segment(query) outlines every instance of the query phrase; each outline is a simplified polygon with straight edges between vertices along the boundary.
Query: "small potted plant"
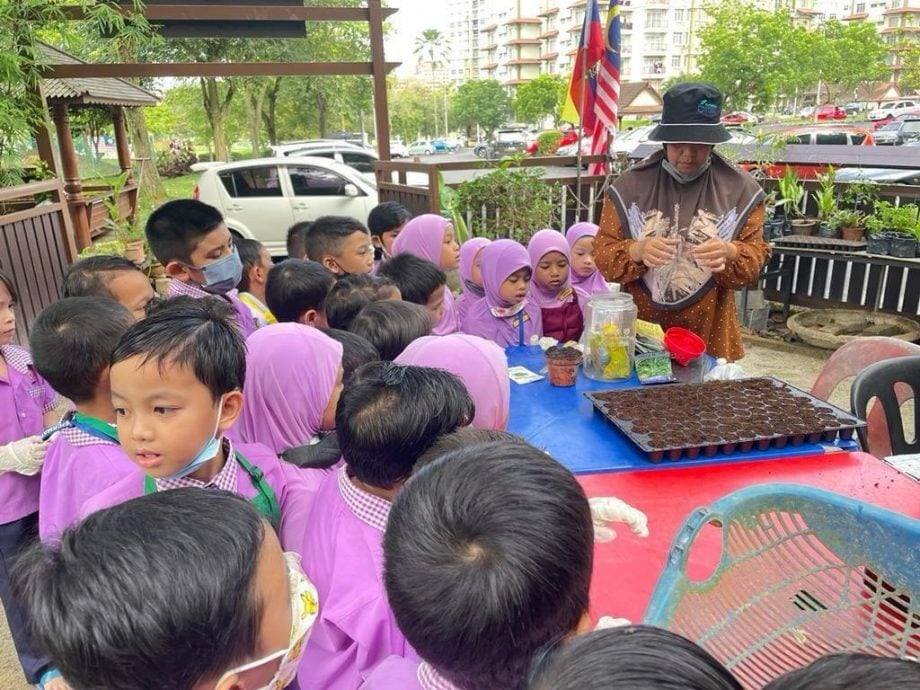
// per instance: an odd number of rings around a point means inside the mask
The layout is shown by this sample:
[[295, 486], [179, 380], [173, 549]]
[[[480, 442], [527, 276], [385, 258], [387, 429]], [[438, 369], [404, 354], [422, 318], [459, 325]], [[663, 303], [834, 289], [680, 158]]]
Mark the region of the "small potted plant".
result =
[[866, 217], [864, 224], [867, 237], [867, 243], [866, 252], [870, 254], [883, 255], [888, 255], [890, 252], [890, 239], [880, 215], [876, 214], [871, 216]]
[[780, 238], [784, 235], [787, 221], [784, 214], [784, 210], [782, 205], [777, 198], [777, 192], [774, 190], [767, 195], [764, 201], [765, 207], [764, 238], [768, 240]]
[[822, 237], [833, 238], [838, 236], [839, 226], [836, 221], [835, 215], [838, 209], [835, 186], [835, 171], [829, 167], [827, 173], [817, 175], [819, 188], [815, 193], [819, 223], [818, 235]]
[[865, 235], [864, 218], [862, 214], [855, 210], [843, 209], [839, 209], [835, 215], [835, 221], [844, 240], [856, 242], [863, 240]]
[[890, 240], [890, 255], [899, 258], [915, 258], [917, 254], [918, 208], [916, 204], [905, 204], [888, 210], [888, 228], [891, 233]]
[[812, 219], [806, 219], [802, 217], [802, 202], [805, 196], [805, 188], [800, 182], [796, 173], [791, 167], [786, 166], [783, 177], [778, 180], [780, 195], [779, 203], [784, 209], [786, 217], [791, 220], [793, 234], [800, 235], [811, 235], [817, 223]]
[[582, 363], [583, 355], [579, 349], [568, 346], [556, 345], [546, 350], [545, 355], [550, 382], [554, 386], [565, 387], [574, 386], [577, 378], [577, 366]]

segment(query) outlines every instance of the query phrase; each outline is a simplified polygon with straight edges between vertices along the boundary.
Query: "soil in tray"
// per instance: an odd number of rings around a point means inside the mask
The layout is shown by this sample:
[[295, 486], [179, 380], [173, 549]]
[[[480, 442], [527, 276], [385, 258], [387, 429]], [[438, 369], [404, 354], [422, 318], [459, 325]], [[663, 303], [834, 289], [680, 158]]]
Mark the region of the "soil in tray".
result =
[[839, 431], [842, 438], [852, 437], [852, 428], [861, 424], [855, 418], [780, 381], [769, 377], [736, 381], [721, 381], [594, 393], [589, 396], [598, 408], [626, 433], [654, 460], [697, 457], [701, 452], [708, 456], [720, 451], [764, 449], [772, 444], [779, 447], [823, 440], [832, 442]]

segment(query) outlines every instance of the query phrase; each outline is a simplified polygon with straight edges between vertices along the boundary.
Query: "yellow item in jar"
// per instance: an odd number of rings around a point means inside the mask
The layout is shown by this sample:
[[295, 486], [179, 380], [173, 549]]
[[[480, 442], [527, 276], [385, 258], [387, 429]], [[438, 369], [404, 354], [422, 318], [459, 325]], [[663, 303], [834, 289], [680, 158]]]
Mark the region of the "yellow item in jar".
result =
[[631, 372], [628, 349], [618, 327], [612, 324], [605, 324], [600, 330], [593, 333], [590, 337], [591, 362], [595, 370], [601, 372], [601, 377], [609, 379], [628, 378]]

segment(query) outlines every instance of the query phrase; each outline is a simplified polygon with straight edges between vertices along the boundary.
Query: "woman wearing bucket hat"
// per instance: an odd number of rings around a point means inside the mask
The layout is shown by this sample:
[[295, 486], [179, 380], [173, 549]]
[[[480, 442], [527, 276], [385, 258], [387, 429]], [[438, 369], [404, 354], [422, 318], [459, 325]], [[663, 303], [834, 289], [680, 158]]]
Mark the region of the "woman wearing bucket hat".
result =
[[613, 182], [604, 203], [596, 245], [597, 264], [606, 280], [618, 282], [633, 295], [641, 318], [659, 323], [664, 327], [679, 326], [692, 330], [705, 340], [709, 354], [735, 361], [744, 355], [732, 291], [754, 282], [769, 254], [769, 245], [763, 241], [764, 193], [756, 181], [713, 150], [714, 145], [731, 139], [721, 122], [722, 93], [707, 83], [681, 83], [666, 91], [661, 122], [648, 139], [663, 143], [662, 149], [636, 165]]

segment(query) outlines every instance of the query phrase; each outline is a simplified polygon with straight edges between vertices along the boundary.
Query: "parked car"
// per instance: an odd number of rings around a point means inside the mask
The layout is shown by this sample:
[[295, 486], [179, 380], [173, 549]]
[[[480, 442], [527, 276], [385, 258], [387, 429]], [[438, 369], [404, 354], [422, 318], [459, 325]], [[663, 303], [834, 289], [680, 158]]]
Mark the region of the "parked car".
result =
[[[778, 131], [773, 136], [773, 141], [779, 141], [793, 145], [851, 145], [872, 146], [875, 142], [872, 133], [865, 128], [845, 125], [812, 125], [808, 126], [786, 128]], [[826, 171], [827, 165], [807, 164], [797, 164], [789, 166], [794, 169], [800, 179], [815, 179], [818, 174]], [[782, 177], [786, 167], [786, 163], [779, 163], [760, 167], [761, 174], [766, 177], [775, 178]], [[758, 164], [745, 162], [739, 166], [751, 172], [758, 168]]]
[[272, 156], [309, 155], [301, 152], [316, 149], [363, 151], [367, 151], [366, 148], [347, 141], [331, 139], [314, 139], [310, 140], [305, 140], [289, 142], [271, 146]]
[[[564, 131], [560, 131], [561, 137], [556, 147], [557, 152], [560, 147], [567, 146], [575, 142], [577, 138], [577, 132], [576, 128], [572, 127]], [[538, 137], [534, 139], [527, 144], [526, 153], [529, 155], [537, 155], [538, 151], [538, 144], [539, 134]], [[551, 132], [554, 130], [547, 130]], [[555, 156], [556, 151], [553, 152]]]
[[248, 160], [230, 163], [199, 163], [192, 168], [201, 172], [193, 197], [220, 209], [230, 230], [235, 236], [260, 240], [272, 256], [285, 256], [287, 229], [295, 222], [313, 220], [324, 215], [341, 215], [354, 217], [365, 223], [370, 210], [379, 202], [375, 184], [351, 167], [326, 158], [310, 156], [298, 157], [291, 156]]
[[724, 115], [721, 118], [721, 122], [726, 125], [730, 125], [759, 124], [759, 118], [755, 115], [747, 111], [735, 111]]
[[474, 149], [474, 154], [479, 157], [493, 158], [526, 153], [528, 144], [528, 134], [525, 129], [506, 127], [496, 129], [493, 137], [490, 141], [479, 144]]
[[911, 115], [909, 116], [900, 116], [874, 133], [874, 138], [877, 145], [901, 145], [909, 141], [915, 141], [920, 140], [920, 116]]
[[351, 167], [373, 181], [375, 173], [374, 166], [379, 157], [375, 152], [347, 142], [325, 141], [314, 141], [297, 144], [289, 144], [272, 147], [276, 156], [291, 157], [299, 157], [306, 156], [326, 158]]
[[450, 139], [438, 138], [440, 139], [435, 139], [431, 142], [435, 152], [440, 153], [451, 153], [460, 148], [459, 144], [460, 143]]
[[904, 110], [896, 115], [889, 115], [879, 120], [874, 121], [874, 127], [876, 131], [880, 130], [883, 127], [893, 122], [897, 119], [909, 116], [920, 116], [920, 107], [917, 107]]
[[858, 102], [849, 102], [844, 105], [844, 109], [845, 109], [848, 115], [858, 114], [863, 111], [863, 104]]
[[[836, 172], [836, 180], [840, 182], [865, 181], [871, 181], [881, 184], [892, 184], [915, 185], [920, 186], [920, 169], [863, 168], [849, 167], [847, 168], [839, 168]], [[910, 142], [907, 146], [920, 146], [920, 142]]]
[[402, 141], [390, 140], [390, 154], [392, 159], [405, 158], [409, 156], [408, 148]]
[[800, 110], [799, 115], [801, 118], [806, 119], [813, 117], [815, 109], [815, 106], [805, 106]]
[[818, 120], [842, 120], [847, 118], [847, 110], [842, 106], [830, 104], [825, 104], [817, 108], [816, 114], [814, 116]]
[[432, 155], [435, 151], [434, 146], [431, 140], [417, 140], [409, 144], [408, 149], [408, 153], [410, 156], [423, 155]]
[[870, 111], [868, 116], [870, 120], [875, 121], [884, 119], [889, 116], [893, 117], [910, 109], [920, 106], [920, 103], [914, 100], [900, 100], [883, 105], [880, 108]]

